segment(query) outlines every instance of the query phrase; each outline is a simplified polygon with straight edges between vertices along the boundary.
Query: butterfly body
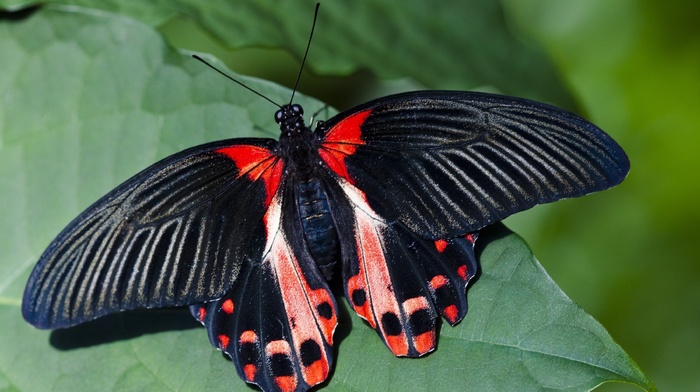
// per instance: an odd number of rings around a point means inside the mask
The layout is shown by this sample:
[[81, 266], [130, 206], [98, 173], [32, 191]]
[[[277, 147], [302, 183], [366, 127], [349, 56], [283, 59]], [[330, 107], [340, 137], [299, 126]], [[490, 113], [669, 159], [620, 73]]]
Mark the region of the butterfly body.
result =
[[297, 204], [305, 238], [309, 251], [326, 280], [330, 280], [340, 252], [339, 243], [326, 193], [318, 179], [310, 179], [306, 181], [299, 181], [296, 186]]
[[285, 105], [274, 116], [280, 127], [280, 139], [231, 139], [191, 148], [152, 165], [97, 201], [66, 227], [43, 253], [28, 282], [22, 308], [25, 319], [39, 328], [63, 328], [126, 309], [189, 305], [192, 315], [205, 325], [212, 344], [232, 357], [240, 378], [271, 391], [303, 391], [327, 379], [333, 363], [333, 334], [338, 322], [337, 304], [326, 282], [337, 275], [342, 280], [346, 298], [352, 309], [368, 323], [395, 355], [417, 357], [436, 349], [438, 316], [453, 325], [467, 315], [466, 287], [478, 268], [473, 249], [480, 228], [535, 205], [606, 189], [624, 180], [630, 165], [622, 149], [597, 127], [575, 115], [548, 105], [515, 98], [470, 92], [422, 91], [380, 98], [338, 114], [312, 130], [305, 125], [300, 105]]
[[295, 106], [289, 106], [282, 107], [280, 116], [282, 120], [279, 144], [277, 148], [286, 168], [287, 178], [293, 185], [293, 191], [296, 207], [302, 226], [305, 242], [314, 260], [326, 279], [330, 281], [339, 253], [339, 243], [328, 200], [328, 196], [320, 178], [325, 174], [321, 159], [318, 152], [323, 140], [321, 132], [315, 133], [305, 124], [301, 115], [303, 111]]

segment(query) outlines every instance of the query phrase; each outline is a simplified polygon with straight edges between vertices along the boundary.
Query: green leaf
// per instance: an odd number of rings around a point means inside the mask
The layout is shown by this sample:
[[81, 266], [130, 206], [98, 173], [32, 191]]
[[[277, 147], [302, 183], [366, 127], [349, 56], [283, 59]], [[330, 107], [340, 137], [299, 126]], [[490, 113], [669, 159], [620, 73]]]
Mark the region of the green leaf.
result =
[[[308, 66], [317, 72], [329, 75], [347, 75], [367, 68], [382, 78], [411, 77], [421, 84], [434, 89], [468, 89], [481, 88], [494, 89], [508, 94], [557, 103], [566, 107], [573, 107], [573, 101], [542, 50], [532, 43], [525, 44], [511, 33], [499, 2], [491, 0], [472, 0], [439, 5], [421, 0], [406, 0], [399, 3], [392, 0], [328, 1], [322, 3]], [[298, 58], [304, 54], [316, 1], [286, 1], [266, 0], [244, 1], [217, 0], [117, 1], [91, 0], [48, 0], [49, 3], [77, 5], [122, 13], [156, 26], [165, 22], [174, 15], [182, 15], [194, 21], [228, 47], [283, 47]], [[1, 0], [7, 8], [34, 3], [22, 0]]]
[[[157, 159], [198, 143], [237, 136], [275, 136], [274, 107], [218, 75], [181, 52], [170, 49], [153, 29], [131, 19], [77, 8], [48, 7], [22, 20], [0, 20], [0, 98], [0, 234], [0, 348], [0, 390], [250, 390], [236, 375], [233, 366], [211, 346], [204, 330], [183, 310], [156, 310], [112, 315], [75, 328], [50, 333], [36, 330], [21, 319], [20, 297], [32, 266], [48, 243], [70, 219], [111, 188]], [[521, 239], [499, 225], [486, 229], [478, 240], [482, 275], [469, 291], [470, 314], [455, 328], [442, 325], [438, 350], [422, 359], [395, 359], [369, 327], [350, 312], [342, 299], [341, 325], [337, 333], [337, 363], [328, 385], [329, 390], [383, 389], [438, 390], [574, 390], [591, 389], [605, 381], [625, 381], [653, 391], [654, 386], [599, 324], [569, 300], [546, 275]], [[280, 103], [289, 99], [290, 91], [269, 83], [238, 76], [252, 87]], [[312, 112], [323, 105], [304, 96], [295, 99]]]

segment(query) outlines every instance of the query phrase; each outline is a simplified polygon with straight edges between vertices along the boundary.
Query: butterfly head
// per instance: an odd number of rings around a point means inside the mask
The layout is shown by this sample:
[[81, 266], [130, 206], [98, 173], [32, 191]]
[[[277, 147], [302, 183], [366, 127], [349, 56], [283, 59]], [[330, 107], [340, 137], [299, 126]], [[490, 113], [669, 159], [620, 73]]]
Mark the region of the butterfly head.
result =
[[306, 128], [303, 118], [303, 108], [298, 104], [289, 104], [283, 106], [275, 112], [275, 121], [279, 124], [281, 132], [284, 135], [290, 136], [294, 134], [301, 134]]

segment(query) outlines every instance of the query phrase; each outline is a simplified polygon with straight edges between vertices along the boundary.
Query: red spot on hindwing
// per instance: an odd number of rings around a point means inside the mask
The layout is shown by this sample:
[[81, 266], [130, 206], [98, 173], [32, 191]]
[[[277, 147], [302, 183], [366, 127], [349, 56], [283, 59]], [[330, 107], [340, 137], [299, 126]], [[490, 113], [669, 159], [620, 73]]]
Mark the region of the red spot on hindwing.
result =
[[230, 342], [230, 338], [226, 335], [225, 334], [221, 334], [217, 336], [220, 344], [220, 348], [223, 350], [225, 350], [228, 346]]
[[443, 253], [446, 248], [448, 244], [448, 242], [447, 241], [443, 239], [440, 239], [433, 242], [438, 252]]
[[234, 310], [234, 304], [232, 300], [231, 299], [227, 299], [222, 305], [221, 307], [222, 311], [223, 311], [228, 314], [232, 314]]
[[[272, 376], [274, 377], [274, 381], [279, 390], [286, 392], [291, 392], [296, 390], [298, 385], [298, 380], [295, 373], [282, 375], [274, 373], [276, 369], [272, 369]], [[291, 349], [288, 342], [281, 340], [276, 340], [268, 343], [265, 348], [267, 357], [270, 358], [277, 354], [286, 357], [288, 361], [291, 359], [292, 355]]]
[[256, 373], [257, 375], [257, 366], [253, 364], [246, 364], [243, 369], [246, 377], [247, 381], [252, 382], [255, 378]]
[[225, 155], [233, 161], [238, 169], [238, 177], [246, 176], [252, 181], [264, 181], [266, 192], [266, 205], [269, 205], [272, 198], [276, 192], [282, 176], [284, 164], [270, 149], [264, 147], [248, 145], [235, 145], [218, 149], [215, 152]]
[[286, 392], [292, 392], [296, 390], [297, 385], [297, 381], [295, 377], [289, 376], [279, 376], [275, 378], [275, 382], [277, 386], [281, 391]]
[[470, 233], [465, 235], [465, 239], [467, 239], [470, 243], [474, 244], [476, 241], [478, 237], [478, 233]]
[[[434, 327], [424, 332], [412, 337], [413, 346], [419, 355], [422, 355], [431, 351], [435, 348], [436, 336]], [[402, 307], [406, 314], [412, 315], [420, 311], [428, 311], [430, 308], [429, 299], [423, 296], [419, 296], [407, 300], [403, 302]]]
[[[363, 264], [359, 265], [360, 270], [358, 274], [349, 278], [346, 283], [348, 295], [350, 296], [350, 300], [355, 311], [358, 315], [367, 321], [373, 329], [377, 329], [376, 321], [371, 310], [371, 302], [366, 300], [366, 288]], [[355, 299], [357, 293], [361, 294], [361, 299], [360, 303]]]
[[[257, 334], [252, 330], [247, 330], [241, 333], [238, 342], [240, 350], [242, 345], [257, 344], [259, 340]], [[243, 372], [247, 381], [250, 382], [254, 382], [255, 377], [258, 372], [258, 366], [255, 362], [251, 362], [243, 365]], [[247, 360], [250, 361], [254, 361], [254, 359], [249, 357]]]
[[433, 290], [437, 290], [446, 285], [449, 283], [448, 279], [443, 275], [435, 275], [429, 282], [430, 288]]
[[394, 355], [399, 356], [404, 356], [408, 355], [409, 348], [407, 338], [405, 332], [403, 332], [396, 336], [383, 334], [383, 336], [387, 345]]
[[468, 270], [466, 265], [461, 265], [458, 269], [457, 271], [459, 276], [463, 279], [461, 280], [467, 280]]
[[199, 308], [198, 313], [198, 319], [200, 322], [204, 322], [207, 312], [206, 313], [206, 308], [202, 306], [202, 307]]
[[458, 308], [454, 305], [448, 305], [443, 311], [444, 315], [448, 320], [451, 324], [454, 324], [457, 320], [459, 313]]
[[256, 333], [251, 330], [247, 330], [240, 334], [239, 342], [242, 344], [245, 343], [257, 343], [258, 341], [258, 337]]
[[419, 335], [413, 338], [413, 343], [415, 350], [420, 354], [418, 355], [423, 355], [433, 350], [434, 350], [436, 342], [436, 335], [435, 330], [430, 330]]
[[319, 153], [324, 162], [337, 174], [352, 183], [354, 183], [348, 172], [345, 159], [355, 153], [359, 145], [366, 144], [361, 138], [362, 134], [361, 126], [372, 112], [371, 110], [366, 110], [354, 114], [342, 120], [328, 131], [320, 148]]

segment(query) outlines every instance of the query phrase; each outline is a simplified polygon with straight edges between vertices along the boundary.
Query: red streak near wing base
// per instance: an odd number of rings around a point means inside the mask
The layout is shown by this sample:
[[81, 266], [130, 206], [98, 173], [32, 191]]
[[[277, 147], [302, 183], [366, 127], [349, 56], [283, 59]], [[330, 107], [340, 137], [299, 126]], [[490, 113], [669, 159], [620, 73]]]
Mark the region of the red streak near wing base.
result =
[[245, 175], [253, 182], [260, 180], [264, 181], [266, 190], [266, 201], [265, 205], [269, 206], [272, 198], [276, 192], [280, 182], [283, 171], [284, 163], [270, 150], [263, 147], [247, 145], [236, 145], [222, 148], [215, 151], [228, 157], [234, 162], [239, 171], [238, 176], [239, 178]]
[[352, 183], [354, 183], [348, 172], [345, 159], [355, 153], [358, 146], [366, 143], [361, 139], [362, 133], [361, 126], [371, 113], [371, 109], [355, 114], [344, 119], [334, 126], [328, 131], [319, 151], [320, 156], [324, 161], [334, 172]]

